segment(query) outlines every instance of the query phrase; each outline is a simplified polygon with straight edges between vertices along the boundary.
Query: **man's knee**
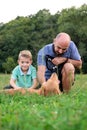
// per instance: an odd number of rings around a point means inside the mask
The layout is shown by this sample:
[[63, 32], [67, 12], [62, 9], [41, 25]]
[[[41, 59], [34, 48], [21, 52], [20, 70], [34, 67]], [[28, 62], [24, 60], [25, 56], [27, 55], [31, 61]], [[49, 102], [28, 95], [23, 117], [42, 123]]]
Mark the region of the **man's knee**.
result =
[[67, 63], [63, 66], [62, 73], [69, 74], [71, 73], [74, 74], [75, 70], [74, 66], [70, 63]]

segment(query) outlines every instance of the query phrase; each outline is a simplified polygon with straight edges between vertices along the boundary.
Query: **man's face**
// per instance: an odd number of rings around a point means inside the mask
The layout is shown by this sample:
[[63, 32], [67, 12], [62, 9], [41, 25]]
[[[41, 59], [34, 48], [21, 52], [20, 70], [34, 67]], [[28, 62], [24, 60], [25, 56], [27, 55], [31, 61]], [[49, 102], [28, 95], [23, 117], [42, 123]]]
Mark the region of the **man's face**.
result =
[[56, 54], [60, 55], [67, 51], [69, 44], [64, 43], [66, 44], [62, 44], [62, 43], [55, 40], [54, 43], [54, 50]]
[[54, 49], [56, 54], [64, 54], [62, 53], [66, 52], [67, 48], [62, 48], [61, 46], [55, 45], [54, 44]]

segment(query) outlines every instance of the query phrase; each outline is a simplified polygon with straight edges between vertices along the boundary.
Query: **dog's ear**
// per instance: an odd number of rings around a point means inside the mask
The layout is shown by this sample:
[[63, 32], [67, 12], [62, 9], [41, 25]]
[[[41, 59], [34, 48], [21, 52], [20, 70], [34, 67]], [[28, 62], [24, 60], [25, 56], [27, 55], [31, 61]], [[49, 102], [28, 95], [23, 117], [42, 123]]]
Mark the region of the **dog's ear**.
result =
[[58, 77], [56, 73], [53, 73], [50, 78], [50, 79], [55, 80], [57, 81], [58, 79]]
[[55, 73], [53, 73], [50, 78], [51, 79], [54, 81], [58, 81], [58, 75]]

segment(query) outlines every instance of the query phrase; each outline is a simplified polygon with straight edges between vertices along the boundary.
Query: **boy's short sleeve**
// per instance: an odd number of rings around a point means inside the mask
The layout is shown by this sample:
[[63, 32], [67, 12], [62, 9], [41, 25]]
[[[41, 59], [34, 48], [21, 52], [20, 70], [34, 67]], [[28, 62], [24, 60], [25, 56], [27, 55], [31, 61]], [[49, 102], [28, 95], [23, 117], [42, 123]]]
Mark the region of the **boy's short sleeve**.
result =
[[11, 78], [15, 80], [17, 79], [17, 77], [18, 69], [16, 68], [12, 71]]
[[31, 76], [32, 74], [32, 79], [35, 79], [37, 76], [36, 72], [36, 68], [34, 67], [32, 67]]

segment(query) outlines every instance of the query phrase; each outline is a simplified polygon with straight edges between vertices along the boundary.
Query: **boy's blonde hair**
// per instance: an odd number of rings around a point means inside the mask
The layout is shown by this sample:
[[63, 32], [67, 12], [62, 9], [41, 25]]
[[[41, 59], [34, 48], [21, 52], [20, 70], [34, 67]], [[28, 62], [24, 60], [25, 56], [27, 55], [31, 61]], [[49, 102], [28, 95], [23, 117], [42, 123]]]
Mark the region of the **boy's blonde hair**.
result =
[[21, 58], [19, 57], [23, 57], [30, 58], [32, 61], [32, 55], [30, 51], [28, 50], [22, 50], [24, 51], [20, 51], [18, 58], [19, 59]]

